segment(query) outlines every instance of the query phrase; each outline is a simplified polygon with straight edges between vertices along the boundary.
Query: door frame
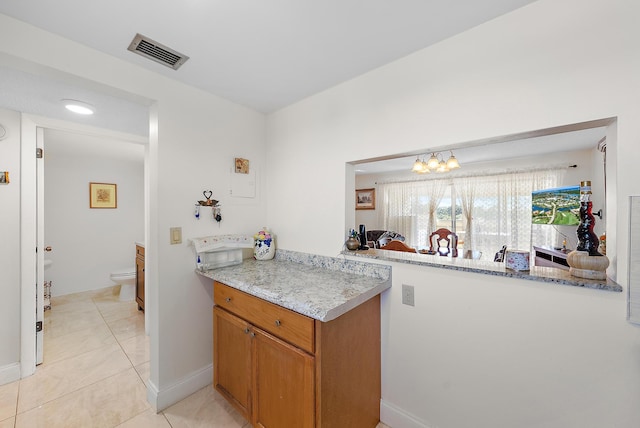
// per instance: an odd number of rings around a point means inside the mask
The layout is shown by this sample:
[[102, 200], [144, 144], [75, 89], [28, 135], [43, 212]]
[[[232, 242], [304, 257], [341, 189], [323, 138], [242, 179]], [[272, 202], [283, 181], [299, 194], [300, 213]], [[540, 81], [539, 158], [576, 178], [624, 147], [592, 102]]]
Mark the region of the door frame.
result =
[[[37, 200], [36, 153], [38, 128], [58, 130], [94, 136], [107, 137], [142, 144], [148, 144], [148, 138], [126, 133], [39, 116], [21, 113], [21, 157], [20, 166], [21, 170], [20, 179], [21, 207], [20, 236], [21, 304], [21, 330], [20, 365], [21, 379], [31, 375], [36, 371], [36, 290], [34, 286], [37, 282], [36, 270], [37, 262], [36, 249], [38, 220], [37, 215]], [[148, 215], [145, 211], [145, 223], [148, 223]], [[149, 155], [147, 150], [144, 157]]]

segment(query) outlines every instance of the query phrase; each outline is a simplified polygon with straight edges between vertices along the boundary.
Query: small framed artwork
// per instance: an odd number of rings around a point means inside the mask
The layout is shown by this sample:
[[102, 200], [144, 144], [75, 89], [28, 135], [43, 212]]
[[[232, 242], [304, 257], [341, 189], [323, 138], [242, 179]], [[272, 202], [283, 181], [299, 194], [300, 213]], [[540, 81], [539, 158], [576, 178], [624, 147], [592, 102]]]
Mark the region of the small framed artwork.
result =
[[247, 159], [239, 158], [235, 158], [235, 171], [236, 173], [247, 174], [249, 173], [249, 160]]
[[370, 210], [375, 209], [375, 191], [374, 187], [369, 189], [356, 189], [356, 210]]
[[90, 208], [117, 208], [117, 185], [108, 183], [98, 183], [90, 182]]

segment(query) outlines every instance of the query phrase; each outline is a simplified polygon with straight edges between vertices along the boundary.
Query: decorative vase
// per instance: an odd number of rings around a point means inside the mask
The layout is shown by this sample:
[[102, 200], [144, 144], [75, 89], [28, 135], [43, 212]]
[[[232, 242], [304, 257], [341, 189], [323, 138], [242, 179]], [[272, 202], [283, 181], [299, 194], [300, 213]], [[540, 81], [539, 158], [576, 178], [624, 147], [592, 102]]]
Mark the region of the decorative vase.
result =
[[347, 249], [351, 251], [357, 250], [360, 246], [360, 243], [358, 239], [354, 237], [349, 237], [345, 243]]
[[262, 228], [254, 237], [254, 258], [257, 260], [270, 260], [274, 258], [275, 254], [275, 241], [273, 236], [266, 228]]
[[599, 239], [594, 232], [595, 218], [592, 213], [591, 188], [591, 181], [583, 181], [580, 185], [580, 211], [579, 209], [580, 222], [577, 229], [578, 244], [576, 248], [577, 251], [586, 251], [591, 256], [603, 256], [598, 251]]
[[577, 229], [578, 244], [575, 250], [569, 253], [567, 257], [567, 262], [570, 267], [569, 271], [571, 275], [578, 277], [590, 279], [606, 279], [606, 269], [609, 265], [609, 261], [607, 257], [598, 252], [599, 239], [593, 230], [595, 225], [595, 218], [592, 213], [591, 190], [591, 181], [584, 181], [580, 183], [580, 211], [579, 209], [580, 222]]

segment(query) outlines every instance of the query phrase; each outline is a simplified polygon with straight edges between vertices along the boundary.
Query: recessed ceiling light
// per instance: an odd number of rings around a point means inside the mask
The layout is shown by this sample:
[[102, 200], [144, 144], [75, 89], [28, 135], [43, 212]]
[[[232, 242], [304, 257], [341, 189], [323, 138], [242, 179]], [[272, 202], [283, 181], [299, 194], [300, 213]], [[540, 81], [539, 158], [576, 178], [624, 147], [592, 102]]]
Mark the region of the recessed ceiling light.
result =
[[65, 108], [75, 113], [83, 115], [91, 115], [95, 113], [95, 108], [91, 105], [87, 103], [81, 101], [69, 99], [63, 99], [62, 102], [64, 104]]

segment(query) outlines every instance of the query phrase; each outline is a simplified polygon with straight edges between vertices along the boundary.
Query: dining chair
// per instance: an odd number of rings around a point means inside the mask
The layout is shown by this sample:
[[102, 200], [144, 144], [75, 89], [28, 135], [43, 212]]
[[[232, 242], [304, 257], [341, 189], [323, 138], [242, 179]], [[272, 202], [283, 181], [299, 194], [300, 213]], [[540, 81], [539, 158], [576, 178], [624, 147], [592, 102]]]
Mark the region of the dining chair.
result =
[[429, 236], [430, 253], [445, 256], [458, 257], [458, 252], [457, 248], [458, 242], [458, 236], [453, 232], [445, 228], [439, 228]]

